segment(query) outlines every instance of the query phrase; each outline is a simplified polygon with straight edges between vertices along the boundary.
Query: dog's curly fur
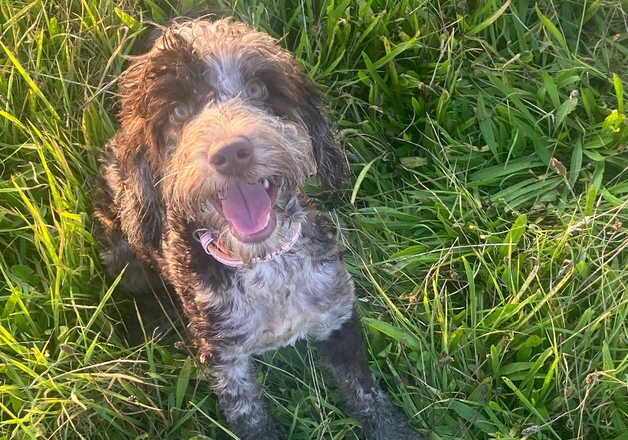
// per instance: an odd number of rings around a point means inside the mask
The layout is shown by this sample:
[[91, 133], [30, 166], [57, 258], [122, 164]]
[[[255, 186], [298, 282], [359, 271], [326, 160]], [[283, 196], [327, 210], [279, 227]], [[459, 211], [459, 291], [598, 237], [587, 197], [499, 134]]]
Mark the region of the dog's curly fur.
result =
[[[232, 430], [244, 439], [282, 439], [281, 431], [273, 424], [250, 361], [253, 355], [309, 338], [317, 344], [320, 354], [334, 376], [351, 412], [361, 423], [369, 438], [385, 440], [420, 438], [397, 407], [383, 394], [370, 373], [354, 304], [353, 285], [336, 249], [334, 228], [324, 215], [316, 211], [297, 189], [312, 175], [317, 174], [325, 188], [341, 187], [346, 169], [343, 153], [323, 115], [320, 95], [293, 57], [267, 35], [229, 18], [214, 21], [196, 20], [181, 21], [164, 28], [148, 53], [135, 57], [121, 78], [120, 130], [102, 151], [100, 177], [94, 204], [104, 264], [113, 277], [125, 270], [121, 285], [136, 297], [143, 313], [149, 314], [154, 300], [151, 292], [164, 281], [179, 299], [201, 358], [209, 367], [210, 380]], [[272, 226], [264, 226], [264, 236], [245, 240], [220, 207], [226, 191], [248, 185], [256, 191], [262, 186], [272, 200]], [[243, 263], [237, 267], [221, 264], [194, 239], [196, 230], [210, 229], [223, 250]], [[241, 148], [242, 162], [223, 170], [225, 145]], [[297, 234], [299, 238], [279, 256], [259, 262]]]

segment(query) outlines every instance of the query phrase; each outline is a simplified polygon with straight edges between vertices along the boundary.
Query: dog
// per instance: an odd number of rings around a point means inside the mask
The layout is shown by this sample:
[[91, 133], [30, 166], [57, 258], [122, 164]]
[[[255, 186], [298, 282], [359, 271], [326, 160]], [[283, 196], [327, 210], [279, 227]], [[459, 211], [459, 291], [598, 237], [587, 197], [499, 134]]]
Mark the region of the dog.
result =
[[133, 57], [120, 79], [120, 128], [101, 153], [94, 209], [103, 263], [112, 277], [122, 273], [121, 287], [132, 294], [148, 311], [155, 300], [151, 292], [164, 281], [180, 303], [200, 359], [208, 366], [210, 382], [231, 430], [242, 439], [279, 439], [285, 436], [272, 420], [269, 407], [255, 378], [252, 356], [306, 339], [314, 342], [323, 361], [335, 379], [351, 415], [359, 421], [368, 438], [380, 440], [413, 440], [424, 438], [411, 428], [408, 418], [385, 395], [370, 372], [359, 321], [354, 305], [354, 287], [335, 244], [336, 232], [329, 219], [315, 209], [299, 189], [311, 177], [317, 175], [323, 188], [330, 190], [342, 187], [347, 173], [346, 157], [324, 114], [321, 94], [291, 54], [266, 33], [258, 32], [235, 19], [183, 20], [165, 26], [147, 53]]

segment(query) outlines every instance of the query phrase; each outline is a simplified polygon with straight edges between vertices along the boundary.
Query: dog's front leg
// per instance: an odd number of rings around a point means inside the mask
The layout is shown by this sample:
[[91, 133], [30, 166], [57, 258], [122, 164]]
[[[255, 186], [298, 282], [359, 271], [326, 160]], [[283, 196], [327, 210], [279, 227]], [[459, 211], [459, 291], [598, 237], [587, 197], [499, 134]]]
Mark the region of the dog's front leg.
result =
[[425, 438], [411, 429], [407, 417], [388, 398], [376, 382], [369, 368], [358, 318], [354, 310], [351, 318], [339, 329], [331, 333], [328, 338], [317, 342], [318, 349], [324, 362], [332, 374], [343, 397], [348, 407], [348, 412], [359, 421], [368, 438], [372, 440], [421, 440]]
[[210, 377], [213, 389], [228, 422], [230, 428], [241, 440], [278, 440], [283, 439], [281, 432], [272, 421], [269, 405], [263, 397], [261, 388], [255, 379], [254, 371], [250, 357], [245, 356], [237, 358], [210, 363]]

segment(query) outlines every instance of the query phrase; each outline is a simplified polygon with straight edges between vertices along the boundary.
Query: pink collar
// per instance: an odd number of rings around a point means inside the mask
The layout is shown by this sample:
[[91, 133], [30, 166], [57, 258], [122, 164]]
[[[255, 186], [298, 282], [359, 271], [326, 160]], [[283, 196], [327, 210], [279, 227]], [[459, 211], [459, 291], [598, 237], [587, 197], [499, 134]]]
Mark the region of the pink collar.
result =
[[[206, 253], [222, 264], [232, 267], [241, 267], [245, 265], [244, 261], [234, 256], [230, 255], [221, 249], [214, 243], [215, 239], [214, 234], [207, 229], [199, 229], [194, 232], [194, 236], [201, 244]], [[258, 257], [254, 258], [250, 261], [250, 265], [272, 261], [272, 260], [290, 250], [298, 240], [301, 234], [301, 224], [299, 222], [294, 234], [290, 240], [269, 254], [262, 258]]]

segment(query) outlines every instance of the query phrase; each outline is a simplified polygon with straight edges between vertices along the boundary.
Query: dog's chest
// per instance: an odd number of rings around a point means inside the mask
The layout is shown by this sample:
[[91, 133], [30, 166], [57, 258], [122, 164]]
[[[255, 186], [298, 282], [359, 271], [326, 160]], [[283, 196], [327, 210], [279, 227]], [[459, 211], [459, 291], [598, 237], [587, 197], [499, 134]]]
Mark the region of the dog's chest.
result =
[[230, 312], [223, 324], [223, 331], [238, 335], [241, 339], [240, 349], [247, 353], [259, 353], [294, 343], [297, 339], [308, 337], [319, 339], [325, 338], [351, 316], [353, 300], [353, 285], [340, 261], [314, 261], [311, 257], [281, 257], [269, 263], [259, 264], [252, 268], [241, 270], [238, 274], [238, 287], [232, 291]]

